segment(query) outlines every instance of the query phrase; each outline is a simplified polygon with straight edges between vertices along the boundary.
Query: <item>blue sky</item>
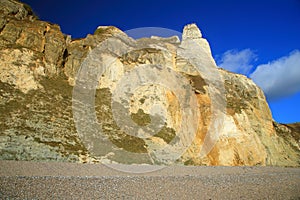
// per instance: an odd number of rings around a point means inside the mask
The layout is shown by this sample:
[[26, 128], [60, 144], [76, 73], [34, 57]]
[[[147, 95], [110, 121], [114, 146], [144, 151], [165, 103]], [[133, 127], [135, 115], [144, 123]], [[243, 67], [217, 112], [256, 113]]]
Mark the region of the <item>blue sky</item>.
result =
[[113, 25], [124, 31], [142, 27], [160, 27], [182, 32], [183, 26], [189, 23], [196, 23], [201, 30], [203, 35], [210, 43], [213, 55], [218, 65], [232, 71], [244, 74], [253, 79], [265, 92], [275, 121], [285, 123], [300, 122], [300, 0], [187, 0], [183, 1], [167, 0], [154, 1], [132, 0], [91, 0], [83, 1], [75, 0], [71, 1], [57, 0], [46, 1], [34, 0], [23, 0], [30, 5], [41, 19], [59, 24], [63, 32], [75, 38], [85, 37], [89, 33], [93, 33], [98, 25]]

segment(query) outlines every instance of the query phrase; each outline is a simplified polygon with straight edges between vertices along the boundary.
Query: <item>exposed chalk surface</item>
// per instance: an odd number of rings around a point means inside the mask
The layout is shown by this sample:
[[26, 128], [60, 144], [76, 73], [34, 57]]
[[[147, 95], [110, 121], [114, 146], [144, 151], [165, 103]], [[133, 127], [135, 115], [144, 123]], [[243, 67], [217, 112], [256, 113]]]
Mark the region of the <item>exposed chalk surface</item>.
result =
[[300, 168], [255, 167], [195, 167], [177, 166], [167, 167], [154, 172], [134, 174], [121, 172], [100, 164], [83, 164], [69, 163], [47, 162], [2, 161], [0, 161], [0, 199], [300, 199]]

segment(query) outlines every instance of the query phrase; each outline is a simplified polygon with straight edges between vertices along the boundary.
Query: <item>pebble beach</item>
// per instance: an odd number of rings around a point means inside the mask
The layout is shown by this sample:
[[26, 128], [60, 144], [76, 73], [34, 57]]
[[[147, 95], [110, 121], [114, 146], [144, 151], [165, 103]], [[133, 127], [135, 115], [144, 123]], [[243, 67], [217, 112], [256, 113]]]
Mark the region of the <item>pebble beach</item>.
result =
[[0, 161], [0, 195], [1, 199], [300, 199], [300, 168], [258, 167], [229, 167], [215, 166], [217, 167], [174, 166], [166, 167], [155, 171], [143, 173], [134, 173], [124, 172], [117, 170], [113, 166], [98, 164], [88, 164], [48, 162], [6, 161]]

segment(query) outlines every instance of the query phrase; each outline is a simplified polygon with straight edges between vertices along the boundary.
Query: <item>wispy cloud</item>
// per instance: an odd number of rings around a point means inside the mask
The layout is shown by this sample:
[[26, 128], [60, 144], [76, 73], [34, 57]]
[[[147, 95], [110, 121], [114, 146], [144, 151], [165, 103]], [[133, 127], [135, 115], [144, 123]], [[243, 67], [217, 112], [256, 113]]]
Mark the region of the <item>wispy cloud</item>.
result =
[[[245, 49], [240, 51], [236, 50], [231, 50], [227, 51], [221, 56], [217, 56], [217, 60], [218, 66], [225, 69], [233, 72], [242, 74], [247, 75], [258, 85], [262, 88], [265, 94], [269, 100], [273, 100], [282, 98], [287, 97], [296, 93], [300, 91], [300, 50], [295, 50], [288, 55], [277, 59], [265, 64], [258, 65], [255, 69], [253, 64], [257, 60], [257, 56], [251, 49]], [[252, 74], [251, 72], [254, 68], [255, 70]]]
[[254, 66], [253, 67], [252, 63], [257, 60], [257, 56], [252, 50], [248, 49], [245, 49], [240, 51], [236, 50], [230, 50], [225, 52], [222, 56], [218, 56], [216, 60], [219, 67], [223, 68], [230, 71], [246, 75], [248, 75], [251, 70]]
[[269, 100], [277, 99], [289, 96], [296, 93], [300, 91], [300, 50], [296, 50], [292, 52], [287, 56], [282, 57], [267, 64], [258, 65], [256, 69], [250, 76], [256, 84], [258, 84], [262, 88], [266, 95]]

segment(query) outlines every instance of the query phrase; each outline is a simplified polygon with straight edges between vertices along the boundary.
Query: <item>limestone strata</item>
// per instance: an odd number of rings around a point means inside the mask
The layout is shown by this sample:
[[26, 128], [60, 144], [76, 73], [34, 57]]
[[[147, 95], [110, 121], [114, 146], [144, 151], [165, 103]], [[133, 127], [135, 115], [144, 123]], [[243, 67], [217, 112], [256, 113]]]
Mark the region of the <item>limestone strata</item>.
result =
[[59, 26], [37, 20], [28, 6], [14, 1], [5, 0], [1, 2], [2, 13], [0, 17], [1, 21], [0, 34], [0, 49], [2, 69], [0, 73], [1, 81], [7, 83], [15, 85], [19, 89], [24, 92], [34, 89], [40, 88], [39, 78], [45, 76], [50, 77], [56, 75], [58, 75], [64, 60], [66, 45], [66, 36], [61, 33]]
[[[195, 24], [187, 25], [183, 30], [182, 42], [177, 37], [161, 38], [156, 36], [134, 40], [117, 28], [110, 26], [99, 26], [94, 33], [84, 38], [74, 40], [62, 33], [58, 25], [38, 20], [27, 5], [11, 0], [1, 0], [0, 6], [0, 158], [7, 160], [50, 160], [76, 162], [104, 162], [203, 165], [226, 165], [230, 166], [245, 165], [300, 166], [299, 124], [285, 125], [274, 122], [263, 92], [247, 77], [229, 72], [218, 68], [211, 54], [211, 50], [207, 40], [203, 38], [201, 32]], [[198, 105], [199, 119], [190, 120], [191, 125], [196, 124], [198, 128], [191, 143], [175, 163], [171, 160], [177, 157], [176, 149], [169, 150], [168, 159], [160, 159], [164, 153], [159, 150], [175, 139], [181, 127], [182, 117], [187, 115], [179, 101], [180, 94], [173, 93], [172, 88], [165, 88], [158, 84], [139, 87], [127, 100], [128, 106], [123, 106], [121, 101], [114, 100], [114, 92], [118, 87], [125, 88], [126, 84], [120, 85], [119, 81], [125, 76], [129, 76], [130, 72], [146, 66], [151, 66], [157, 72], [163, 69], [172, 70], [186, 80]], [[106, 41], [114, 41], [117, 45], [98, 56], [104, 61], [113, 61], [100, 78], [95, 95], [95, 111], [101, 130], [112, 146], [95, 146], [103, 153], [95, 155], [80, 135], [74, 121], [72, 109], [72, 96], [77, 74], [84, 61]], [[158, 132], [149, 138], [139, 138], [121, 129], [114, 119], [113, 106], [117, 105], [120, 111], [127, 110], [132, 121], [141, 126], [147, 126], [154, 120], [164, 119], [164, 123]], [[217, 115], [224, 121], [213, 129], [214, 135], [208, 133]], [[166, 113], [151, 113], [152, 105], [160, 105]], [[97, 59], [90, 63], [92, 67], [97, 65]], [[210, 150], [207, 143], [216, 143]], [[129, 48], [128, 52], [121, 51], [123, 47]], [[179, 89], [184, 83], [175, 83]], [[208, 151], [202, 157], [201, 149]], [[91, 72], [98, 72], [96, 67]], [[113, 50], [119, 53], [113, 54]]]

